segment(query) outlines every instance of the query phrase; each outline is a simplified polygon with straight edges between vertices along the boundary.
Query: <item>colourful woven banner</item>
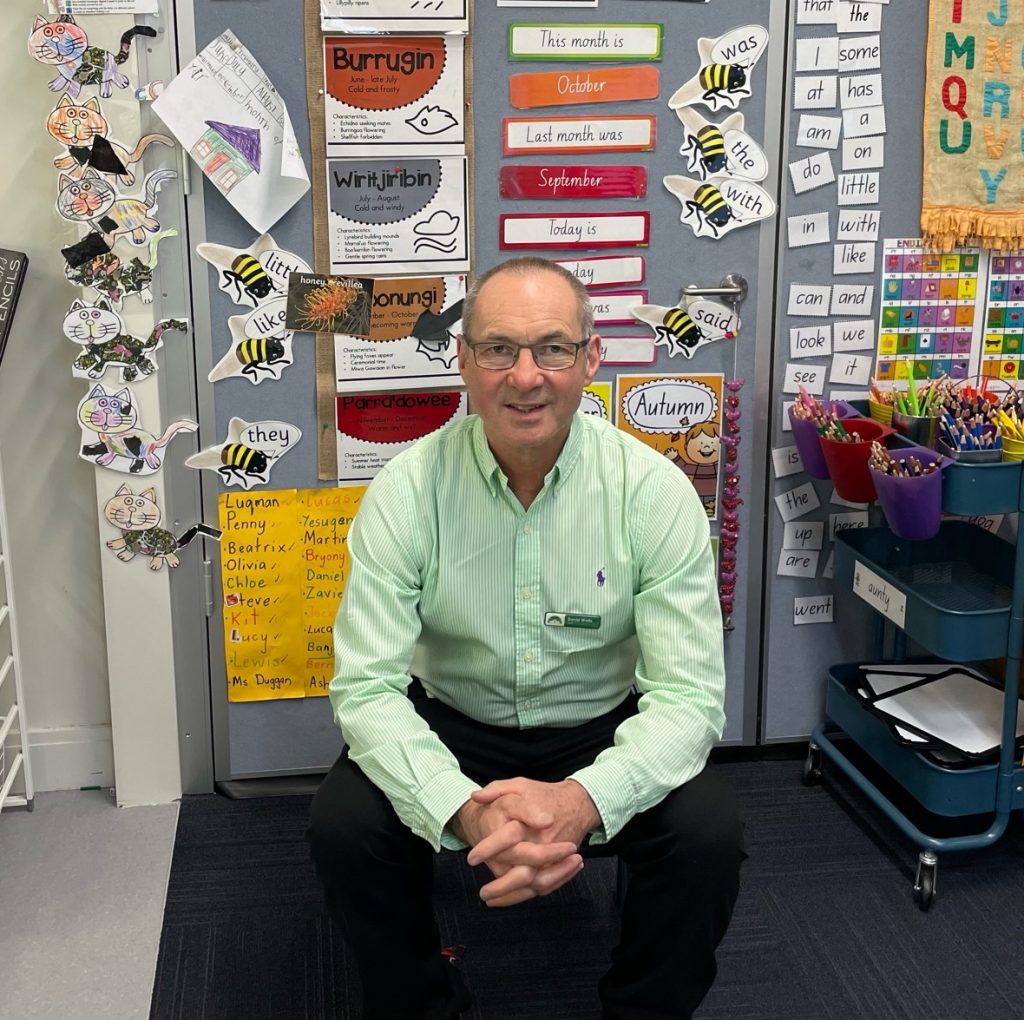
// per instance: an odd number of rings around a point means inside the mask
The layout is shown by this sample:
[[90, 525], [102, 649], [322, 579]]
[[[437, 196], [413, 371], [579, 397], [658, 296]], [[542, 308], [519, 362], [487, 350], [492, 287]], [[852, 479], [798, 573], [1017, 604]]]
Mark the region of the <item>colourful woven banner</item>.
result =
[[1024, 138], [1021, 131], [1021, 104], [1024, 93], [1024, 68], [1021, 57], [1024, 40], [1024, 0], [930, 0], [924, 131], [924, 170], [921, 230], [926, 243], [948, 252], [953, 246], [975, 244], [997, 251], [1024, 248]]

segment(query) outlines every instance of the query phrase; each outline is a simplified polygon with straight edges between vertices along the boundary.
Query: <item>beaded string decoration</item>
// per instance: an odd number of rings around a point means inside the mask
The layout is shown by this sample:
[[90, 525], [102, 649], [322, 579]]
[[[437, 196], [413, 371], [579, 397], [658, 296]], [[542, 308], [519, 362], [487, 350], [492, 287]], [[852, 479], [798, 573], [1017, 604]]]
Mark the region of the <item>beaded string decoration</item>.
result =
[[722, 503], [722, 523], [719, 533], [719, 592], [723, 618], [723, 628], [727, 633], [735, 629], [732, 620], [736, 586], [736, 552], [739, 530], [739, 508], [743, 502], [739, 495], [738, 453], [741, 412], [739, 408], [739, 392], [746, 381], [742, 377], [725, 382], [728, 393], [725, 399], [725, 430], [720, 439], [725, 448], [725, 474]]

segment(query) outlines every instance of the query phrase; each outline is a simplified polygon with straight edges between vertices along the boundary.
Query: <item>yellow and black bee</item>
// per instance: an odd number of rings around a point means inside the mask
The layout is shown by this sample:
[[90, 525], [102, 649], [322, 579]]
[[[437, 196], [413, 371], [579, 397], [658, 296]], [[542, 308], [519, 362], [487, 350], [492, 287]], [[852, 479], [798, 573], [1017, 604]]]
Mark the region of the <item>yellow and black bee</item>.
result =
[[255, 303], [263, 299], [275, 289], [272, 281], [259, 261], [249, 253], [242, 253], [232, 260], [230, 269], [223, 270], [225, 278], [236, 285], [236, 297], [240, 299], [243, 290]]
[[268, 459], [265, 454], [241, 443], [231, 443], [221, 448], [220, 457], [223, 466], [217, 470], [227, 480], [241, 476], [255, 476], [266, 482], [266, 474], [268, 467]]
[[747, 80], [746, 70], [742, 65], [726, 64], [709, 64], [701, 67], [698, 77], [699, 85], [706, 90], [703, 96], [704, 100], [710, 100], [720, 93], [730, 93], [740, 91], [745, 87]]
[[719, 236], [719, 228], [725, 226], [733, 217], [732, 211], [722, 193], [711, 184], [706, 183], [701, 185], [696, 189], [693, 199], [685, 203], [685, 207], [689, 213], [696, 214], [698, 218], [704, 220], [715, 237]]
[[235, 356], [242, 365], [242, 373], [257, 382], [261, 371], [267, 371], [272, 377], [276, 373], [268, 367], [282, 361], [286, 356], [286, 349], [282, 340], [275, 338], [259, 337], [257, 338], [246, 338], [235, 347]]
[[696, 149], [700, 152], [700, 162], [707, 174], [714, 174], [726, 169], [727, 159], [724, 134], [716, 124], [708, 124], [694, 135]]
[[693, 321], [685, 310], [678, 308], [672, 308], [667, 310], [663, 318], [662, 326], [656, 327], [656, 331], [662, 334], [666, 339], [672, 338], [685, 348], [692, 348], [697, 346], [705, 337], [702, 331]]

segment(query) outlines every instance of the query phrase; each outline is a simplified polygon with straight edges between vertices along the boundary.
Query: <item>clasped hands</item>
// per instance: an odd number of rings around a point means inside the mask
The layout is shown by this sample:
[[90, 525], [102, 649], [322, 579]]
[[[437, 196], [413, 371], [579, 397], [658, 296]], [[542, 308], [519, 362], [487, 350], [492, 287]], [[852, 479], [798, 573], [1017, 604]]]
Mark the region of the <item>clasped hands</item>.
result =
[[496, 878], [481, 889], [480, 898], [490, 907], [504, 907], [549, 894], [573, 878], [584, 867], [578, 848], [589, 832], [600, 824], [601, 818], [590, 796], [580, 784], [570, 779], [557, 783], [547, 783], [521, 778], [494, 781], [472, 795], [452, 819], [453, 830], [471, 846], [467, 863], [474, 866], [485, 862]]

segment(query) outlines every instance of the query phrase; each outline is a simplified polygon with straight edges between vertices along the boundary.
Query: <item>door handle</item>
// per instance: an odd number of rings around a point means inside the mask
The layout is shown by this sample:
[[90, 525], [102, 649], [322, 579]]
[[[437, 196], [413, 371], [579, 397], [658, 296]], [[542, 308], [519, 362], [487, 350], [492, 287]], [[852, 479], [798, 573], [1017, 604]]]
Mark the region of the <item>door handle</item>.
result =
[[724, 276], [717, 287], [704, 287], [694, 284], [683, 286], [682, 293], [683, 298], [704, 297], [715, 297], [730, 305], [734, 314], [738, 317], [740, 305], [747, 295], [748, 291], [748, 285], [746, 280], [741, 274], [731, 273]]

